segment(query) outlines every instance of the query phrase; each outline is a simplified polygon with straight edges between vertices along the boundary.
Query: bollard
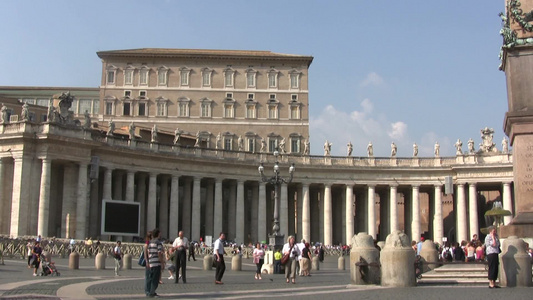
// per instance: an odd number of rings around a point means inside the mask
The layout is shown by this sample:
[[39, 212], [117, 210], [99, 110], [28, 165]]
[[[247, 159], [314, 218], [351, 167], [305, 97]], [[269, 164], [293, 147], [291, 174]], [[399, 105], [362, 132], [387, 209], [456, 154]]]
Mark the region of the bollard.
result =
[[316, 256], [315, 255], [312, 259], [312, 270], [316, 271], [319, 270], [319, 258]]
[[[422, 268], [421, 272], [424, 273], [431, 270], [435, 269], [437, 266], [437, 264], [432, 264], [438, 262], [438, 258], [439, 256], [434, 243], [430, 240], [426, 240], [422, 243], [422, 247], [420, 253]], [[426, 262], [430, 263], [431, 264], [426, 264]]]
[[79, 254], [76, 252], [72, 252], [69, 256], [69, 269], [79, 269]]
[[122, 259], [123, 265], [123, 269], [132, 269], [132, 255], [130, 254], [125, 254]]
[[105, 269], [106, 256], [104, 253], [100, 252], [95, 257], [95, 267], [97, 270], [101, 269]]
[[232, 271], [241, 271], [242, 269], [242, 259], [241, 255], [237, 254], [232, 257], [231, 268]]
[[338, 259], [338, 270], [345, 270], [345, 258], [342, 256], [341, 255]]
[[525, 242], [516, 236], [511, 236], [502, 242], [502, 252], [500, 255], [499, 280], [502, 286], [511, 287], [527, 287], [532, 286], [531, 259], [527, 253], [526, 250]]
[[[379, 260], [380, 252], [374, 245], [373, 237], [363, 232], [361, 232], [352, 237], [352, 245], [350, 253], [350, 265], [351, 283], [356, 285], [375, 284], [380, 284], [380, 273]], [[361, 264], [363, 265], [356, 265]]]
[[261, 269], [261, 273], [264, 274], [274, 274], [274, 251], [273, 251], [270, 250], [265, 252], [264, 263]]
[[380, 254], [381, 272], [381, 286], [404, 287], [416, 286], [414, 261], [415, 263], [415, 254], [410, 245], [410, 241], [407, 235], [399, 231], [395, 231], [386, 238], [385, 246]]
[[208, 270], [212, 270], [213, 260], [213, 256], [211, 255], [205, 255], [203, 261], [203, 270], [210, 271]]

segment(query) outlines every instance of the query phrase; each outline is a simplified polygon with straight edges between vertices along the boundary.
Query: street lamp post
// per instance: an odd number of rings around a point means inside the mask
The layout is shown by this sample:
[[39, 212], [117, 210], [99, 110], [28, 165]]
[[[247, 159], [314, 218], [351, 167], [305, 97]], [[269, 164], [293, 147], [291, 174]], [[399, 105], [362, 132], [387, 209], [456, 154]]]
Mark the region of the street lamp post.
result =
[[289, 178], [287, 179], [281, 177], [280, 175], [278, 158], [279, 154], [277, 150], [273, 152], [276, 159], [273, 170], [274, 170], [274, 175], [271, 177], [267, 177], [264, 173], [264, 165], [262, 162], [258, 168], [262, 181], [274, 185], [274, 207], [273, 220], [272, 233], [269, 237], [269, 244], [275, 248], [278, 248], [282, 246], [284, 242], [284, 235], [280, 233], [279, 216], [280, 201], [279, 196], [279, 190], [282, 183], [288, 183], [292, 182], [293, 176], [295, 169], [293, 162], [289, 168]]

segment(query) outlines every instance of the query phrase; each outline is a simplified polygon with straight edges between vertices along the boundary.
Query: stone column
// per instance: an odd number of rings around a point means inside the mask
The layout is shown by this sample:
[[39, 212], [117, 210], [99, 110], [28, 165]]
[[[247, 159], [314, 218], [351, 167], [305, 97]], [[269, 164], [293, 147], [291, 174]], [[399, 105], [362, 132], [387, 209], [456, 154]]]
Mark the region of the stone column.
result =
[[182, 227], [181, 229], [184, 233], [185, 237], [191, 238], [191, 225], [192, 203], [192, 185], [190, 177], [183, 177], [183, 198], [182, 215], [181, 213], [182, 219]]
[[442, 194], [441, 185], [435, 185], [434, 188], [434, 211], [433, 228], [434, 232], [433, 234], [434, 238], [434, 242], [439, 242], [437, 243], [442, 244], [443, 232], [443, 227], [442, 204]]
[[159, 228], [163, 237], [169, 237], [168, 220], [169, 212], [168, 181], [169, 177], [165, 175], [161, 177], [160, 188], [159, 211]]
[[17, 153], [14, 157], [13, 189], [12, 195], [10, 235], [13, 237], [23, 236], [29, 234], [28, 226], [29, 212], [28, 208], [30, 201], [30, 189], [24, 186], [25, 178], [29, 178], [31, 171], [31, 158], [24, 155]]
[[474, 183], [470, 183], [469, 186], [469, 219], [470, 235], [468, 240], [470, 240], [473, 236], [475, 234], [479, 235], [478, 211], [477, 200], [477, 195], [476, 184]]
[[138, 173], [137, 176], [137, 192], [136, 201], [140, 203], [141, 214], [140, 219], [140, 235], [144, 237], [148, 230], [152, 230], [146, 228], [147, 205], [146, 200], [146, 174], [144, 173]]
[[280, 190], [280, 216], [279, 214], [280, 220], [280, 233], [286, 237], [288, 237], [289, 233], [288, 214], [288, 191], [287, 184], [285, 183], [281, 183]]
[[216, 178], [215, 181], [214, 207], [214, 226], [213, 230], [214, 234], [213, 237], [217, 237], [219, 233], [223, 231], [223, 203], [222, 195], [223, 179], [221, 178]]
[[74, 232], [76, 224], [76, 206], [77, 190], [76, 192], [77, 180], [78, 175], [75, 166], [69, 163], [68, 165], [65, 165], [64, 171], [64, 175], [62, 205], [62, 221], [61, 219], [62, 226], [61, 230], [63, 238], [71, 238], [75, 237]]
[[464, 240], [466, 241], [468, 239], [467, 234], [466, 205], [464, 184], [460, 183], [461, 184], [457, 184], [457, 203], [456, 207], [457, 211], [457, 218], [456, 222], [457, 228], [457, 240], [459, 243]]
[[103, 199], [106, 200], [112, 200], [112, 177], [113, 168], [107, 167], [104, 174], [103, 191]]
[[[39, 203], [38, 224], [37, 233], [43, 237], [49, 237], [48, 227], [49, 220], [50, 198], [50, 190], [51, 170], [51, 166], [52, 160], [48, 158], [42, 158], [42, 166], [40, 188]], [[2, 184], [3, 186], [3, 181], [1, 177], [2, 173], [1, 164], [1, 159], [0, 162], [0, 189]], [[0, 190], [0, 195], [1, 195], [2, 191]]]
[[[346, 185], [345, 213], [346, 223], [345, 221], [346, 227], [346, 239], [345, 244], [347, 245], [351, 245], [351, 241], [354, 234], [354, 229], [353, 202], [354, 197], [353, 190], [353, 186], [351, 185]], [[306, 241], [308, 241], [307, 238]]]
[[258, 195], [259, 193], [258, 202], [258, 240], [261, 241], [268, 241], [267, 231], [266, 204], [266, 183], [264, 182], [259, 182], [259, 188]]
[[419, 241], [421, 236], [420, 227], [420, 212], [419, 191], [419, 186], [413, 185], [412, 188], [412, 214], [411, 231], [412, 233], [411, 240]]
[[0, 156], [0, 232], [8, 232], [9, 222], [9, 216], [11, 211], [8, 201], [6, 196], [5, 198], [6, 189], [5, 187], [6, 185], [4, 173], [5, 169], [5, 163]]
[[390, 188], [390, 231], [391, 233], [397, 231], [399, 226], [398, 227], [398, 222], [397, 201], [397, 185], [391, 185]]
[[201, 177], [194, 177], [193, 184], [192, 207], [191, 233], [190, 237], [192, 241], [199, 241], [201, 229]]
[[[503, 191], [502, 195], [503, 205], [503, 209], [513, 212], [513, 207], [511, 189], [511, 183], [509, 182], [504, 182], [503, 185]], [[504, 225], [508, 225], [511, 221], [513, 217], [512, 215], [510, 216], [505, 216], [504, 219]]]
[[157, 193], [157, 173], [150, 173], [149, 176], [148, 194], [147, 213], [147, 229], [148, 231], [152, 230], [156, 228], [156, 223]]
[[324, 244], [327, 245], [332, 245], [332, 236], [333, 232], [332, 227], [332, 209], [331, 188], [331, 184], [325, 184], [324, 189]]
[[236, 183], [233, 179], [228, 185], [229, 189], [229, 193], [227, 205], [228, 210], [227, 217], [227, 231], [226, 238], [231, 240], [235, 239], [236, 212]]
[[170, 200], [169, 209], [169, 239], [173, 240], [177, 237], [178, 233], [178, 226], [180, 217], [179, 216], [179, 175], [172, 175], [171, 184]]
[[113, 183], [113, 200], [124, 200], [123, 193], [123, 172], [121, 171], [117, 171], [114, 173], [116, 173], [114, 177], [113, 178], [114, 182]]
[[244, 198], [244, 181], [238, 178], [237, 183], [236, 216], [236, 242], [240, 244], [240, 243], [244, 243], [245, 234], [244, 229], [245, 225], [245, 221]]
[[374, 238], [372, 239], [376, 239], [377, 235], [376, 235], [375, 204], [375, 186], [373, 185], [369, 185], [368, 188], [367, 200], [368, 218], [368, 234]]
[[79, 165], [78, 179], [77, 192], [76, 215], [76, 229], [75, 233], [76, 239], [84, 239], [86, 236], [87, 227], [86, 220], [87, 212], [88, 190], [88, 179], [87, 172], [88, 164], [82, 161]]
[[205, 210], [205, 236], [210, 236], [215, 237], [215, 233], [213, 231], [214, 224], [213, 220], [214, 216], [214, 181], [210, 180], [207, 183], [206, 195]]
[[302, 192], [303, 196], [302, 201], [302, 238], [309, 242], [311, 241], [311, 222], [310, 213], [311, 215], [310, 206], [309, 183], [303, 183], [302, 186]]
[[135, 172], [131, 170], [129, 170], [127, 171], [126, 190], [125, 201], [132, 202], [134, 202], [135, 186], [134, 180], [135, 178]]

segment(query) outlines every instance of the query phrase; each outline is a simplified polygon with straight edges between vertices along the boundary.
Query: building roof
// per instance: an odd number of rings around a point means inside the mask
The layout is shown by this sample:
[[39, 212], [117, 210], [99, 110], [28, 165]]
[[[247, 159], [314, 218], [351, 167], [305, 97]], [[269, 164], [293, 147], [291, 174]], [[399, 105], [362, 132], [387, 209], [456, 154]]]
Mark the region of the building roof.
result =
[[243, 50], [228, 50], [206, 49], [183, 49], [161, 48], [140, 48], [138, 49], [115, 50], [107, 51], [100, 51], [96, 53], [100, 58], [121, 57], [169, 57], [200, 58], [249, 59], [272, 60], [301, 60], [305, 61], [310, 65], [314, 57], [301, 55], [277, 53], [269, 51]]

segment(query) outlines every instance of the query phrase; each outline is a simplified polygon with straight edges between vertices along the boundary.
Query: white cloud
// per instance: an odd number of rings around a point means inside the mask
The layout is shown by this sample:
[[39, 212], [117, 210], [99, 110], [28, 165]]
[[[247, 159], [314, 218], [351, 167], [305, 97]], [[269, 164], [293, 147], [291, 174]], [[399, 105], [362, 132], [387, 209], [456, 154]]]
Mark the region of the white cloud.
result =
[[384, 81], [382, 77], [376, 73], [374, 72], [370, 72], [372, 73], [367, 74], [366, 78], [359, 84], [361, 86], [359, 87], [376, 86], [380, 86], [384, 84]]
[[396, 141], [405, 139], [407, 131], [407, 124], [403, 122], [399, 121], [400, 122], [391, 123], [390, 126], [390, 130], [388, 131], [388, 135], [392, 140], [396, 140]]

